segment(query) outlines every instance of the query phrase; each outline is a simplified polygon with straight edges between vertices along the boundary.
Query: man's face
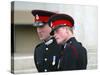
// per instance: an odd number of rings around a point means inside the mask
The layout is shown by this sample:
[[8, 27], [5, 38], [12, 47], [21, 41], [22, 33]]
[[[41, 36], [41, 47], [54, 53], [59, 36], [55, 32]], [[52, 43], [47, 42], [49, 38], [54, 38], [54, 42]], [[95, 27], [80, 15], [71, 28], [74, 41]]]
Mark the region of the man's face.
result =
[[65, 27], [62, 27], [58, 28], [58, 29], [54, 31], [54, 36], [57, 41], [58, 44], [61, 44], [66, 41], [67, 37], [68, 36], [66, 32], [66, 28]]
[[44, 27], [37, 27], [37, 32], [40, 39], [41, 40], [47, 40], [49, 38], [50, 34], [49, 33], [51, 32], [51, 28], [47, 25], [42, 26]]

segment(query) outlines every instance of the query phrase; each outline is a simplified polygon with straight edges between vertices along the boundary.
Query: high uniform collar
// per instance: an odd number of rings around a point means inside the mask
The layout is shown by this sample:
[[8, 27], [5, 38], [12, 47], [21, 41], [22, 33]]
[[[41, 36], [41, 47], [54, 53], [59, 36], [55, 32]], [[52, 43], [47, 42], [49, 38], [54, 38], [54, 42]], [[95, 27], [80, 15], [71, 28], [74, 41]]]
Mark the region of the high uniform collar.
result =
[[53, 37], [51, 36], [50, 35], [47, 39], [43, 40], [44, 43], [48, 41]]
[[64, 47], [65, 49], [67, 45], [72, 43], [72, 42], [76, 40], [75, 37], [71, 37], [64, 45]]
[[76, 41], [75, 37], [71, 37], [66, 43], [68, 44], [69, 42], [71, 45], [72, 41]]

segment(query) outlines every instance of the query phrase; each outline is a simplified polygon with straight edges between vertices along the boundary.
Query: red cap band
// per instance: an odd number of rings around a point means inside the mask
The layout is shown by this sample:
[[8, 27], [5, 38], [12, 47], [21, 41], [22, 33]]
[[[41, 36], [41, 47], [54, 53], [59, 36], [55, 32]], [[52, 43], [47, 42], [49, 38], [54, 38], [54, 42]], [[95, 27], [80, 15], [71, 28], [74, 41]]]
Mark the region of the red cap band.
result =
[[49, 17], [47, 16], [39, 16], [37, 17], [39, 18], [35, 17], [35, 21], [37, 21], [48, 22]]
[[54, 28], [57, 26], [61, 25], [65, 25], [71, 27], [73, 26], [71, 22], [68, 20], [59, 20], [52, 22], [52, 23], [51, 27]]

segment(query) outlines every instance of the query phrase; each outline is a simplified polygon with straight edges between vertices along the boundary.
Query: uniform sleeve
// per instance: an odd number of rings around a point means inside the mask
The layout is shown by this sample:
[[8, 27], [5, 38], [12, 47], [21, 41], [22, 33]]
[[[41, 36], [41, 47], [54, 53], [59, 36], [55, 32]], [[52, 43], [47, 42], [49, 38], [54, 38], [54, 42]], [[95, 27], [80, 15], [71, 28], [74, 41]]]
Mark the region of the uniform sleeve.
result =
[[85, 48], [83, 46], [82, 48], [79, 55], [79, 64], [78, 62], [79, 66], [79, 69], [86, 69], [87, 67], [87, 52]]

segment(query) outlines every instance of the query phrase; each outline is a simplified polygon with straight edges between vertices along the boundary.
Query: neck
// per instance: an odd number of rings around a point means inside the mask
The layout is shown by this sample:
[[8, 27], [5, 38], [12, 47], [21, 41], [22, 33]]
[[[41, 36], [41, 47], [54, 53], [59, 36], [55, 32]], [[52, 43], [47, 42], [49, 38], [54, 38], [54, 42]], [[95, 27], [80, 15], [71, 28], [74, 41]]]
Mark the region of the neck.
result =
[[52, 36], [48, 36], [48, 38], [42, 41], [44, 41], [44, 42], [48, 41], [51, 37]]

